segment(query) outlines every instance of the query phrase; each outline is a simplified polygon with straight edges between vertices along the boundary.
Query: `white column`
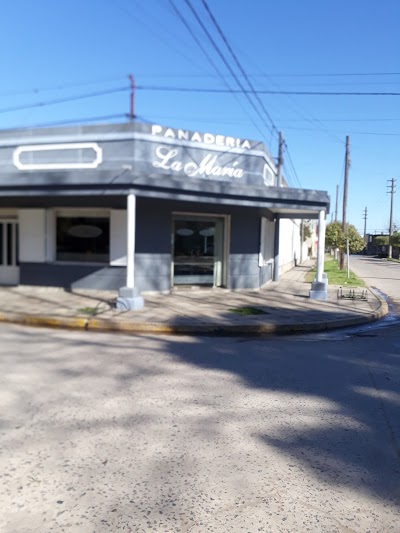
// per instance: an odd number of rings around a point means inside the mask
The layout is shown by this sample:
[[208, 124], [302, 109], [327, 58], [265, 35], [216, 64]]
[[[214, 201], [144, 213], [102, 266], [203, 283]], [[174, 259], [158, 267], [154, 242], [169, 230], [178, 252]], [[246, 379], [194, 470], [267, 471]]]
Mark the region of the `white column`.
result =
[[127, 197], [127, 239], [126, 276], [126, 286], [119, 289], [119, 295], [116, 301], [116, 305], [117, 309], [126, 311], [135, 310], [141, 310], [144, 306], [144, 301], [143, 297], [139, 295], [138, 289], [135, 285], [135, 273], [134, 269], [135, 259], [135, 245], [136, 223], [136, 196], [130, 193]]
[[316, 282], [323, 282], [324, 263], [325, 243], [325, 211], [321, 210], [319, 213], [318, 230], [318, 238], [317, 257], [317, 261]]
[[273, 281], [278, 281], [279, 279], [279, 255], [280, 233], [280, 219], [279, 215], [275, 215], [275, 222], [274, 245], [274, 262]]
[[136, 196], [133, 194], [129, 194], [127, 198], [127, 277], [126, 286], [131, 289], [135, 288], [134, 287], [134, 272], [135, 250], [136, 219]]

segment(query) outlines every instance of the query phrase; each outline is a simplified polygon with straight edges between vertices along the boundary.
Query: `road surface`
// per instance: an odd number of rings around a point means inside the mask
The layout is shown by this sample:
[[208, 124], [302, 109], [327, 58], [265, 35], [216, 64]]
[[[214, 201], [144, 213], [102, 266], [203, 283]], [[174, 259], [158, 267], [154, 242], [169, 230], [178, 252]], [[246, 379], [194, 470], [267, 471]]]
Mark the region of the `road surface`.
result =
[[[399, 532], [400, 525], [400, 327], [370, 327], [324, 334], [251, 340], [233, 338], [128, 336], [26, 328], [0, 324], [0, 532], [5, 533], [69, 533], [138, 532], [182, 533], [271, 532], [366, 533]], [[393, 289], [400, 266], [355, 259], [353, 269], [370, 276], [373, 268], [378, 269], [370, 285]]]
[[368, 283], [369, 285], [378, 289], [385, 294], [389, 295], [392, 301], [396, 302], [396, 304], [400, 304], [400, 263], [368, 256], [355, 255], [350, 257], [350, 269]]

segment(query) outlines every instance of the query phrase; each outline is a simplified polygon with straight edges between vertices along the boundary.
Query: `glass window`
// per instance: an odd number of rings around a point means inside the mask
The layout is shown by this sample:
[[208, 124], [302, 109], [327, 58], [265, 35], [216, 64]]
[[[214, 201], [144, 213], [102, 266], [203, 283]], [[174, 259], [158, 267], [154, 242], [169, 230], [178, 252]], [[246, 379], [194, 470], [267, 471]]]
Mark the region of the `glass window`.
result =
[[108, 217], [74, 216], [57, 216], [56, 233], [56, 260], [63, 261], [96, 262], [109, 262], [110, 221]]

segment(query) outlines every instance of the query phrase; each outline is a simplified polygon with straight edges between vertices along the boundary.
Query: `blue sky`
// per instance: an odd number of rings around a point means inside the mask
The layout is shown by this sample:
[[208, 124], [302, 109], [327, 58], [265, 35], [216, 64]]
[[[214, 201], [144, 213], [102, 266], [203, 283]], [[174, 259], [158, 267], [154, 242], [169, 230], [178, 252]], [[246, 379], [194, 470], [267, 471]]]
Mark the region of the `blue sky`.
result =
[[[128, 74], [133, 74], [138, 88], [135, 95], [135, 113], [139, 118], [166, 125], [264, 141], [271, 154], [276, 157], [278, 146], [276, 130], [282, 130], [289, 152], [285, 156], [285, 173], [291, 186], [328, 191], [331, 197], [331, 214], [335, 211], [337, 184], [339, 188], [339, 216], [341, 220], [345, 142], [346, 135], [350, 135], [351, 157], [347, 219], [363, 232], [363, 209], [368, 209], [367, 231], [388, 229], [390, 197], [387, 193], [387, 180], [400, 177], [399, 159], [400, 125], [399, 96], [349, 96], [260, 94], [260, 98], [276, 129], [271, 133], [271, 123], [262, 112], [257, 115], [245, 96], [226, 93], [198, 93], [195, 89], [222, 89], [238, 87], [190, 10], [186, 0], [71, 0], [64, 2], [45, 0], [13, 0], [2, 5], [0, 115], [2, 129], [111, 116], [110, 121], [121, 121], [129, 111]], [[208, 5], [256, 90], [344, 92], [400, 92], [399, 38], [400, 4], [397, 0], [280, 0], [276, 2], [265, 0], [207, 0]], [[210, 19], [201, 0], [189, 0], [226, 59], [238, 71]], [[48, 106], [50, 101], [115, 89], [122, 91]], [[400, 190], [394, 198], [394, 222], [400, 226]], [[187, 92], [150, 90], [165, 87], [192, 89]], [[190, 33], [172, 8], [173, 3], [190, 28]], [[18, 111], [10, 109], [31, 104], [44, 104]], [[220, 72], [218, 76], [210, 59]]]

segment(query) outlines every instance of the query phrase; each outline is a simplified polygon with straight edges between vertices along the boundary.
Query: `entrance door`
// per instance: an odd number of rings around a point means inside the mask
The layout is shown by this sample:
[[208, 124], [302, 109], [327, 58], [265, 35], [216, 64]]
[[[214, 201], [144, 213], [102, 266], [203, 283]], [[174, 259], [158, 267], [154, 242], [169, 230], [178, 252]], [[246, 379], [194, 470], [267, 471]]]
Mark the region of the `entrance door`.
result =
[[218, 286], [222, 285], [223, 257], [224, 219], [198, 216], [192, 216], [176, 215], [173, 222], [173, 285], [199, 285]]
[[14, 285], [19, 283], [18, 250], [18, 223], [16, 220], [8, 219], [0, 219], [0, 284], [7, 285]]

